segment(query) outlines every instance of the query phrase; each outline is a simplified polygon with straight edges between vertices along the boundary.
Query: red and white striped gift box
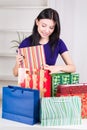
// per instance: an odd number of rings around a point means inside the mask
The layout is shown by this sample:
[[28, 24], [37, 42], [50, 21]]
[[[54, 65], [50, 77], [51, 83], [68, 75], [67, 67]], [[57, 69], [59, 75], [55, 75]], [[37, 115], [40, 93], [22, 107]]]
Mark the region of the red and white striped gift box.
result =
[[46, 63], [45, 60], [45, 55], [43, 45], [39, 45], [37, 46], [27, 47], [18, 49], [18, 53], [24, 57], [24, 59], [20, 66], [22, 68], [29, 68], [30, 71], [33, 71], [39, 69]]

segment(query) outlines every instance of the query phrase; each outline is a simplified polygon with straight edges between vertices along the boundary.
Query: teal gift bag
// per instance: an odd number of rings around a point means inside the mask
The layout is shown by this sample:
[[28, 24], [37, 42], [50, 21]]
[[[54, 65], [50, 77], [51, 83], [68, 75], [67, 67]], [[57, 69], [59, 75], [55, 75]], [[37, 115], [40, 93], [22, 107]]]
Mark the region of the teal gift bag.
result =
[[81, 98], [77, 96], [71, 96], [67, 97], [56, 97], [42, 98], [41, 101], [41, 125], [44, 126], [53, 126], [68, 125], [77, 125], [81, 124]]
[[39, 91], [37, 90], [27, 88], [23, 88], [16, 86], [9, 86], [1, 88], [3, 89], [2, 92], [2, 118], [3, 118], [19, 122], [28, 124], [32, 125], [38, 123], [39, 121], [39, 101], [40, 103], [39, 99], [40, 101], [39, 96]]

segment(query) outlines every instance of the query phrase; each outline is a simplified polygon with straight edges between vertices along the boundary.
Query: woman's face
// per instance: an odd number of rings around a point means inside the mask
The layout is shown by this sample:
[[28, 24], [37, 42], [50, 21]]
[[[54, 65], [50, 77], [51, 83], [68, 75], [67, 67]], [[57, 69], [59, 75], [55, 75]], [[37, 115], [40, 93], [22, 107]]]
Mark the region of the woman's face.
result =
[[39, 20], [36, 20], [36, 23], [38, 31], [41, 37], [41, 38], [45, 39], [49, 39], [49, 37], [53, 32], [55, 28], [55, 22], [53, 20], [49, 19], [40, 19], [42, 20], [37, 21]]

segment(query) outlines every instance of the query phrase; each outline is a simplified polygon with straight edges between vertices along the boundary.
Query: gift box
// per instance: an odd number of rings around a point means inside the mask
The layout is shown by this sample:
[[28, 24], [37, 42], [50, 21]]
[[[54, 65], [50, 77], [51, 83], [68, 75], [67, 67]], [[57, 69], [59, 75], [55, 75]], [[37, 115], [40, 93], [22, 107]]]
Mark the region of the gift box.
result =
[[52, 74], [52, 96], [56, 96], [57, 86], [59, 84], [70, 84], [70, 74], [68, 73], [54, 73], [56, 74]]
[[70, 76], [70, 84], [78, 84], [79, 82], [79, 74], [77, 73], [71, 73]]
[[60, 84], [74, 84], [79, 83], [79, 74], [77, 73], [54, 73], [56, 74], [52, 74], [52, 96], [56, 96], [57, 86]]
[[30, 47], [20, 48], [18, 51], [18, 53], [24, 57], [24, 59], [20, 66], [18, 70], [18, 85], [22, 87], [35, 89], [39, 89], [40, 91], [40, 95], [41, 97], [45, 96], [46, 97], [50, 97], [51, 95], [51, 75], [50, 75], [48, 70], [44, 70], [45, 59], [44, 49], [42, 45], [37, 45], [39, 46], [34, 46]]
[[66, 125], [74, 125], [81, 124], [81, 98], [77, 96], [72, 96], [74, 97], [70, 96], [72, 97], [56, 97], [42, 98], [41, 101], [41, 125], [44, 126], [51, 126]]
[[18, 76], [18, 85], [24, 88], [30, 88], [40, 90], [40, 96], [43, 97], [50, 97], [51, 95], [51, 77], [48, 70], [45, 70], [41, 69], [35, 72], [34, 70], [33, 73], [30, 73], [29, 69], [23, 68], [19, 68], [18, 73], [19, 73]]
[[78, 84], [72, 84], [62, 85], [58, 85], [57, 88], [57, 95], [58, 93], [65, 94], [74, 94], [78, 93], [79, 94], [83, 93], [87, 93], [87, 84], [85, 83], [80, 83]]
[[82, 112], [81, 113], [82, 118], [87, 118], [87, 84], [85, 83], [81, 84], [76, 84], [62, 85], [58, 85], [57, 90], [57, 94], [56, 95], [57, 97], [62, 96], [79, 96], [81, 99], [82, 106], [81, 107]]
[[21, 68], [30, 68], [28, 69], [32, 72], [35, 70], [41, 69], [46, 62], [45, 60], [45, 56], [44, 49], [43, 45], [36, 45], [38, 46], [33, 46], [29, 47], [21, 48], [18, 49], [18, 55], [19, 53], [22, 57], [23, 55], [23, 60], [20, 65]]

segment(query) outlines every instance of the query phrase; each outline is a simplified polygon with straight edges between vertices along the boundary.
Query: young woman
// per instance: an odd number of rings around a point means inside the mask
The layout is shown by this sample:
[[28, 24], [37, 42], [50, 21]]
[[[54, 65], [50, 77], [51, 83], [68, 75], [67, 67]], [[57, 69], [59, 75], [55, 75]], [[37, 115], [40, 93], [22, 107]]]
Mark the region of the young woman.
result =
[[[75, 66], [69, 54], [68, 48], [67, 47], [63, 41], [64, 40], [60, 39], [60, 21], [59, 16], [57, 11], [51, 8], [47, 8], [40, 12], [40, 13], [35, 20], [34, 26], [33, 28], [32, 35], [31, 35], [23, 40], [19, 47], [20, 48], [29, 47], [31, 46], [42, 45], [44, 46], [46, 61], [46, 65], [44, 65], [44, 68], [50, 71], [51, 75], [53, 73], [58, 73], [59, 71], [64, 72], [74, 72], [76, 71]], [[19, 55], [17, 55], [16, 59], [16, 63], [13, 69], [13, 72], [14, 76], [18, 76], [18, 68], [20, 63], [23, 59], [23, 56]], [[57, 59], [59, 54], [60, 54], [62, 58], [65, 63], [64, 65], [55, 65]]]

